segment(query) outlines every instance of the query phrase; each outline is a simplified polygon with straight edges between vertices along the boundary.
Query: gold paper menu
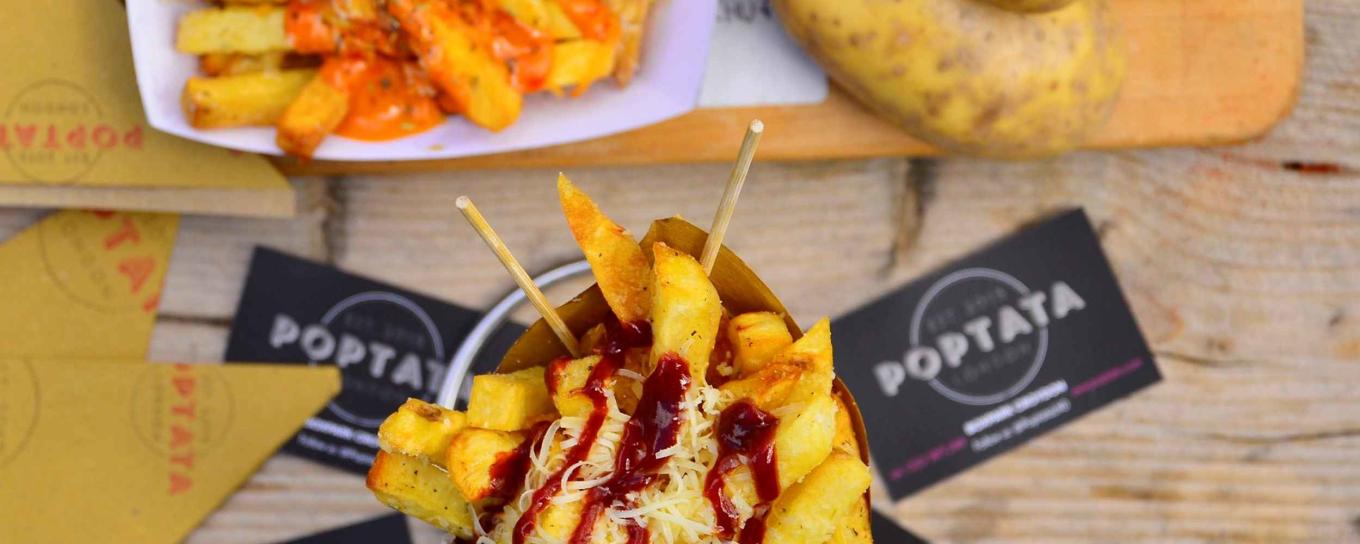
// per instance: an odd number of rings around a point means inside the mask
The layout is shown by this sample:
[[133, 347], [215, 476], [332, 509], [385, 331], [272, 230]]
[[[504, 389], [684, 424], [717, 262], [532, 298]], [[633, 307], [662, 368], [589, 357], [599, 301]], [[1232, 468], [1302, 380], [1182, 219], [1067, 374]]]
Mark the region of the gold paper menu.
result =
[[339, 376], [334, 368], [287, 365], [226, 365], [88, 362], [53, 360], [0, 359], [0, 513], [0, 542], [133, 542], [149, 544], [179, 542], [313, 414], [322, 408], [339, 389]]
[[147, 126], [137, 89], [123, 7], [112, 0], [49, 0], [42, 2], [0, 0], [0, 51], [8, 52], [0, 81], [0, 204], [206, 212], [258, 215], [292, 215], [295, 204], [291, 186], [265, 159], [185, 140], [159, 132]]
[[161, 291], [178, 226], [178, 215], [108, 212], [64, 211], [50, 215], [0, 245], [0, 297], [6, 311], [0, 312], [0, 356], [145, 359]]

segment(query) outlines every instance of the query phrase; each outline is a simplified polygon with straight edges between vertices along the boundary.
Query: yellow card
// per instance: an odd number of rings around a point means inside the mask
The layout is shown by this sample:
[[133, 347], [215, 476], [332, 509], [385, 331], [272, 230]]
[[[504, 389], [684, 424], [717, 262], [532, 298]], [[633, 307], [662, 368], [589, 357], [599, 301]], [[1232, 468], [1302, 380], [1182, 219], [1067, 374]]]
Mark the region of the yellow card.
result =
[[[0, 85], [0, 183], [39, 186], [60, 193], [61, 186], [102, 187], [252, 189], [263, 199], [292, 206], [293, 193], [285, 178], [262, 157], [225, 150], [163, 134], [147, 126], [136, 84], [123, 6], [114, 1], [54, 0], [39, 2], [0, 0], [0, 49], [8, 52]], [[117, 201], [122, 209], [135, 207], [134, 195], [115, 191], [98, 198]], [[87, 192], [67, 195], [68, 205], [95, 207]], [[54, 199], [48, 190], [36, 192], [46, 201]], [[13, 203], [20, 194], [7, 194], [5, 203]]]
[[62, 211], [51, 215], [0, 245], [0, 297], [5, 309], [0, 315], [0, 356], [145, 359], [164, 278], [177, 231], [179, 217], [174, 215], [79, 211]]
[[180, 541], [310, 417], [325, 406], [341, 385], [335, 368], [286, 365], [193, 365], [5, 359], [0, 360], [0, 513], [0, 542], [103, 542], [172, 543]]

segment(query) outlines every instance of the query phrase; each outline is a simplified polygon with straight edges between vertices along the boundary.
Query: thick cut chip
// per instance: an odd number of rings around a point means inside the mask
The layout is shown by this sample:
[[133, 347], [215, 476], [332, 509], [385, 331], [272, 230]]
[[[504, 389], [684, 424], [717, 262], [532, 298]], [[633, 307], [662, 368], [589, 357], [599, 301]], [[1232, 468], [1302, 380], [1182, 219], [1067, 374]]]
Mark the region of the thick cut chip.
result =
[[[505, 485], [505, 482], [495, 482], [494, 467], [514, 453], [527, 438], [523, 433], [513, 433], [475, 428], [466, 428], [454, 436], [447, 453], [447, 464], [449, 475], [462, 496], [467, 500], [476, 502], [495, 494], [498, 485]], [[517, 481], [509, 485], [518, 485]]]
[[601, 359], [597, 354], [577, 359], [561, 358], [549, 364], [547, 372], [547, 381], [554, 406], [563, 417], [586, 417], [594, 410], [594, 402], [581, 391], [586, 384], [592, 372]]
[[866, 501], [861, 499], [855, 501], [853, 506], [841, 519], [836, 522], [836, 531], [828, 544], [873, 544], [873, 539], [869, 511], [869, 507]]
[[429, 459], [436, 464], [443, 463], [453, 437], [466, 426], [466, 418], [465, 414], [422, 401], [411, 397], [382, 423], [378, 431], [379, 444], [385, 451]]
[[186, 83], [181, 99], [181, 104], [189, 124], [197, 128], [220, 128], [250, 126], [265, 126], [275, 124], [314, 77], [317, 71], [304, 69], [275, 72], [264, 72], [212, 78], [190, 77]]
[[679, 356], [689, 364], [693, 380], [699, 384], [704, 383], [709, 357], [714, 347], [723, 310], [719, 295], [700, 264], [691, 256], [677, 251], [661, 242], [654, 245], [654, 270], [655, 278], [652, 316], [653, 344], [650, 360], [651, 368], [655, 368], [656, 363], [662, 356], [673, 353]]
[[643, 36], [645, 29], [648, 10], [652, 0], [608, 0], [608, 5], [620, 18], [621, 31], [617, 46], [617, 59], [614, 77], [620, 86], [626, 86], [630, 83], [638, 68]]
[[400, 24], [430, 78], [457, 106], [457, 111], [479, 126], [494, 131], [504, 129], [516, 120], [522, 108], [522, 97], [511, 85], [510, 74], [506, 65], [493, 57], [489, 47], [475, 39], [475, 31], [441, 0], [388, 0], [387, 10]]
[[829, 393], [824, 393], [803, 404], [794, 414], [781, 415], [774, 438], [780, 489], [787, 489], [825, 461], [832, 452], [836, 426], [837, 405]]
[[775, 355], [770, 361], [774, 363], [795, 363], [816, 371], [833, 372], [833, 350], [829, 319], [824, 317], [810, 328], [803, 336], [784, 350]]
[[555, 410], [544, 379], [545, 367], [533, 367], [509, 374], [487, 374], [474, 377], [469, 402], [467, 417], [468, 424], [473, 427], [504, 431], [515, 431], [528, 429], [536, 422], [555, 416]]
[[576, 187], [564, 174], [559, 174], [557, 186], [562, 207], [569, 227], [591, 267], [604, 298], [619, 320], [626, 323], [645, 320], [650, 316], [652, 304], [652, 271], [642, 248], [626, 230], [608, 218], [590, 198]]
[[552, 52], [552, 65], [544, 85], [545, 88], [558, 92], [567, 87], [575, 87], [573, 95], [578, 96], [586, 91], [591, 84], [600, 79], [609, 76], [615, 69], [615, 52], [612, 44], [582, 39], [562, 43], [555, 46]]
[[763, 411], [772, 412], [785, 405], [795, 389], [799, 388], [802, 381], [809, 371], [801, 366], [790, 364], [769, 364], [750, 375], [737, 380], [730, 381], [720, 386], [720, 390], [734, 400], [748, 399]]
[[215, 53], [259, 53], [288, 50], [290, 46], [285, 31], [285, 10], [281, 7], [257, 7], [244, 6], [199, 10], [188, 13], [179, 22], [175, 48], [184, 53], [196, 54]]
[[419, 458], [379, 451], [368, 473], [366, 485], [381, 502], [403, 513], [415, 517], [462, 538], [471, 538], [473, 534], [469, 504], [458, 492], [446, 474], [427, 461]]
[[312, 79], [284, 112], [277, 124], [276, 144], [284, 151], [297, 156], [309, 157], [325, 138], [338, 127], [348, 113], [351, 93], [346, 86], [338, 86], [327, 78], [325, 72], [342, 69], [329, 66], [333, 64], [356, 62], [349, 59], [332, 58], [326, 61], [328, 66], [323, 66], [323, 72]]
[[863, 493], [868, 489], [871, 479], [869, 469], [859, 459], [837, 452], [829, 457], [803, 480], [783, 492], [774, 502], [768, 515], [765, 542], [788, 544], [824, 544], [833, 537], [838, 523], [863, 500]]
[[837, 451], [849, 454], [857, 458], [861, 457], [859, 442], [849, 409], [839, 395], [833, 395], [836, 401], [838, 409], [836, 413], [835, 430], [833, 441], [833, 448]]
[[777, 354], [783, 351], [793, 343], [793, 338], [783, 317], [775, 312], [751, 312], [735, 316], [729, 321], [726, 332], [732, 346], [734, 363], [739, 375], [747, 375], [759, 369]]

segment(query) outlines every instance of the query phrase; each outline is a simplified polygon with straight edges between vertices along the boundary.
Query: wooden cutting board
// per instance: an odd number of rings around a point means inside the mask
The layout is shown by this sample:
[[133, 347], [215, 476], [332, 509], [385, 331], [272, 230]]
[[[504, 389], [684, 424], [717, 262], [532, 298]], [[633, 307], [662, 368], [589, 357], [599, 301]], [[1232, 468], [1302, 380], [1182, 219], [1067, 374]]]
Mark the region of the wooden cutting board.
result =
[[[1303, 0], [1110, 0], [1128, 39], [1131, 54], [1128, 79], [1109, 123], [1089, 146], [1102, 149], [1165, 146], [1205, 146], [1240, 142], [1260, 136], [1290, 112], [1298, 89], [1304, 54]], [[593, 140], [533, 150], [466, 158], [428, 161], [359, 163], [319, 161], [303, 164], [286, 157], [275, 161], [289, 175], [373, 173], [478, 168], [538, 167], [728, 161], [734, 157], [744, 128], [751, 119], [760, 118], [767, 128], [759, 149], [760, 160], [809, 160], [934, 154], [938, 151], [877, 118], [834, 86], [827, 100], [817, 105], [702, 109], [649, 127]]]

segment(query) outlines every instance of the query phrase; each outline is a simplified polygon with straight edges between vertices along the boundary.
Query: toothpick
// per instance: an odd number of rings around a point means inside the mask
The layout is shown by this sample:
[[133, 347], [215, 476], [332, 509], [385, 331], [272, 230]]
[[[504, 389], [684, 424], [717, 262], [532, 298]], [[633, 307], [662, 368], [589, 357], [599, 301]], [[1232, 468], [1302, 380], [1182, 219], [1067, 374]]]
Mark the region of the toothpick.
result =
[[573, 357], [581, 357], [580, 348], [575, 337], [543, 293], [533, 281], [530, 276], [518, 262], [467, 195], [461, 196], [456, 201], [456, 206], [504, 266], [519, 287]]
[[739, 155], [724, 192], [722, 200], [714, 218], [701, 258], [701, 263], [706, 273], [711, 274], [742, 188], [750, 168], [758, 142], [764, 130], [763, 123], [757, 119], [750, 123], [740, 148]]

